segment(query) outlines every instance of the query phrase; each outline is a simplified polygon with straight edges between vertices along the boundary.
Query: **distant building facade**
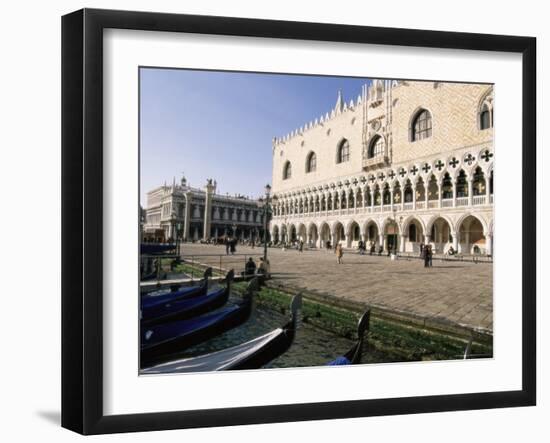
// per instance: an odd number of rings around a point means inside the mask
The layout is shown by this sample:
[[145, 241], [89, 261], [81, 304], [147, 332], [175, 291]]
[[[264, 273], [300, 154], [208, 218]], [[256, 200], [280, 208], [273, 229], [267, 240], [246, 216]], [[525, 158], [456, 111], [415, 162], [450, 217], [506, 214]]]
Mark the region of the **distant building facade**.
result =
[[353, 248], [361, 240], [385, 249], [412, 252], [418, 251], [421, 243], [432, 245], [437, 253], [446, 253], [450, 247], [462, 254], [493, 254], [493, 167], [494, 163], [493, 136], [493, 85], [409, 81], [373, 80], [356, 100], [345, 104], [339, 92], [335, 107], [330, 112], [283, 137], [273, 139], [273, 217], [270, 224], [271, 239], [275, 242], [287, 242], [302, 239], [312, 246], [323, 247], [329, 241]]
[[177, 238], [186, 241], [210, 240], [226, 236], [231, 236], [243, 240], [255, 240], [263, 238], [263, 221], [264, 211], [262, 202], [242, 196], [217, 195], [217, 182], [209, 179], [203, 189], [195, 188], [188, 186], [186, 179], [182, 178], [180, 183], [176, 184], [175, 179], [171, 186], [163, 185], [148, 192], [142, 234], [144, 241], [164, 241]]

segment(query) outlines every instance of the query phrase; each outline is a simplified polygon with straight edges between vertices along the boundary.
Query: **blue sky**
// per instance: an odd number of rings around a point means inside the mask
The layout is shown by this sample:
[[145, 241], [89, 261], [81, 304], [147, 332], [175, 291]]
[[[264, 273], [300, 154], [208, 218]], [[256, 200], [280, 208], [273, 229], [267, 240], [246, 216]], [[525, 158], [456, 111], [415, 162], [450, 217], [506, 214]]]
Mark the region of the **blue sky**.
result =
[[346, 102], [357, 99], [366, 78], [329, 77], [294, 75], [243, 73], [147, 68], [142, 68], [140, 73], [141, 185], [141, 201], [143, 206], [147, 191], [166, 182], [171, 183], [174, 175], [178, 182], [183, 172], [192, 186], [202, 187], [209, 177], [218, 181], [218, 192], [234, 194], [238, 193], [255, 197], [263, 193], [264, 185], [271, 181], [272, 137], [284, 135], [334, 108], [339, 88]]

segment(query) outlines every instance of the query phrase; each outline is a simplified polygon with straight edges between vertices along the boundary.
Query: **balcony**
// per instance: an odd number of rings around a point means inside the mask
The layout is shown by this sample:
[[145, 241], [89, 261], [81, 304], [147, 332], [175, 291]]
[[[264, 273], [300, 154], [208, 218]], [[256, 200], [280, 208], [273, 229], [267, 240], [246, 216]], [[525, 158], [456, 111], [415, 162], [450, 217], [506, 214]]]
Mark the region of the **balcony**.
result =
[[363, 160], [362, 165], [364, 169], [375, 168], [387, 165], [389, 164], [389, 158], [387, 154], [387, 149], [385, 149], [384, 152], [377, 154], [373, 157], [369, 158], [364, 157]]
[[[493, 204], [493, 194], [489, 195], [475, 195], [471, 197], [462, 197], [427, 200], [418, 200], [414, 203], [412, 202], [367, 206], [359, 206], [355, 208], [349, 208], [329, 210], [320, 210], [302, 213], [296, 213], [276, 216], [273, 218], [279, 220], [290, 219], [300, 219], [312, 217], [341, 216], [362, 214], [385, 213], [391, 213], [405, 211], [420, 211], [436, 209], [444, 209], [463, 208]], [[489, 202], [487, 204], [487, 196]]]
[[[486, 204], [486, 196], [484, 195], [474, 195], [473, 198], [473, 203], [472, 201], [473, 206], [483, 205]], [[492, 204], [492, 194], [490, 200]]]

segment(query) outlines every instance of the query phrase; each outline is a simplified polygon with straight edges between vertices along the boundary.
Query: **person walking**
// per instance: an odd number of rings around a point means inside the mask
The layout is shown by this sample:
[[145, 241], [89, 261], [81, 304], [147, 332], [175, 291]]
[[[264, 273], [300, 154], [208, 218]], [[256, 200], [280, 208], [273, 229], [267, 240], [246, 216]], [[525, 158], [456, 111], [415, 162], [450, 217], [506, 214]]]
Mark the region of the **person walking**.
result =
[[337, 258], [337, 262], [338, 264], [342, 264], [343, 263], [342, 259], [343, 255], [343, 249], [341, 243], [339, 243], [336, 245], [335, 252]]
[[299, 244], [299, 252], [303, 252], [303, 249], [304, 243], [302, 239], [300, 239]]
[[230, 243], [230, 249], [231, 255], [234, 255], [236, 251], [236, 245], [237, 241], [236, 239], [232, 239]]
[[424, 260], [424, 267], [426, 268], [430, 266], [430, 259], [428, 250], [428, 246], [424, 246], [426, 247], [422, 248], [422, 257]]
[[229, 255], [230, 249], [230, 238], [226, 236], [224, 242], [225, 243], [226, 255]]
[[428, 251], [429, 267], [432, 267], [433, 265], [432, 261], [433, 253], [431, 245], [428, 246]]

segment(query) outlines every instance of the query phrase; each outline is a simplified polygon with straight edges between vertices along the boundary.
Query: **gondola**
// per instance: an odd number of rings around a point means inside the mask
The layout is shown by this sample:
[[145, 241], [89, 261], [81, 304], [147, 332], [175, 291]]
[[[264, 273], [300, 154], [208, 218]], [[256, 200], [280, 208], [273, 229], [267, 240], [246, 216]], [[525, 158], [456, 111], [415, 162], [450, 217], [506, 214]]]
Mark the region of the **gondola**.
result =
[[234, 276], [234, 271], [230, 270], [225, 278], [226, 286], [210, 292], [205, 295], [190, 298], [186, 297], [168, 301], [168, 302], [147, 307], [141, 309], [141, 325], [146, 327], [166, 323], [173, 321], [192, 318], [214, 310], [219, 308], [226, 304], [229, 298], [231, 290], [231, 286]]
[[367, 309], [360, 319], [358, 323], [357, 333], [358, 339], [356, 343], [343, 355], [327, 363], [327, 366], [352, 365], [361, 363], [363, 345], [365, 333], [368, 332], [370, 324], [370, 309]]
[[190, 347], [217, 336], [244, 323], [249, 317], [253, 308], [253, 294], [259, 287], [258, 279], [254, 278], [249, 284], [242, 302], [195, 318], [177, 321], [150, 327], [141, 327], [140, 335], [141, 341], [140, 366], [143, 368], [164, 361], [169, 361], [171, 357]]
[[141, 371], [142, 374], [179, 373], [248, 369], [255, 369], [260, 368], [284, 353], [288, 350], [294, 340], [298, 311], [301, 307], [302, 300], [301, 295], [296, 295], [292, 300], [290, 305], [291, 319], [283, 326], [251, 340], [229, 348], [200, 356], [182, 359], [160, 364]]
[[165, 253], [169, 251], [172, 251], [176, 249], [176, 244], [170, 244], [148, 243], [141, 243], [140, 248], [140, 253], [143, 255], [156, 255]]
[[203, 278], [199, 285], [196, 286], [184, 287], [180, 289], [175, 288], [172, 291], [165, 294], [157, 295], [143, 294], [141, 300], [141, 308], [145, 309], [165, 304], [165, 303], [172, 302], [179, 300], [202, 296], [207, 294], [208, 288], [208, 280], [212, 275], [212, 268], [209, 267], [204, 271]]

